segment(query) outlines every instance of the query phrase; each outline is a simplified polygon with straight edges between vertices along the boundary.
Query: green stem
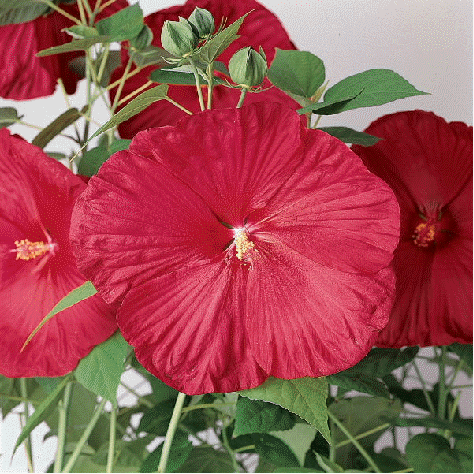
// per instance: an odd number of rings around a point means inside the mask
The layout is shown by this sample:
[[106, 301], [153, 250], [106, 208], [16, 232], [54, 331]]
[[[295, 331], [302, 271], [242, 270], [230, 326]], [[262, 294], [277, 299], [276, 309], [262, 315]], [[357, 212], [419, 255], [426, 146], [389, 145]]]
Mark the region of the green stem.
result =
[[253, 450], [257, 447], [254, 445], [247, 445], [249, 446], [244, 446], [233, 450], [234, 453], [238, 453], [243, 452], [249, 450]]
[[327, 410], [328, 416], [334, 423], [344, 434], [352, 443], [360, 453], [365, 459], [374, 471], [378, 473], [382, 472], [377, 466], [373, 460], [367, 452], [346, 428], [337, 418], [330, 410]]
[[427, 390], [425, 382], [421, 373], [416, 363], [416, 360], [413, 360], [413, 364], [412, 364], [417, 374], [419, 380], [422, 386], [422, 391], [423, 393], [429, 408], [429, 410], [432, 416], [435, 416], [436, 412], [436, 410], [429, 394]]
[[248, 91], [248, 89], [244, 88], [242, 88], [239, 100], [237, 105], [236, 108], [241, 108], [243, 104]]
[[198, 72], [195, 64], [191, 57], [189, 59], [191, 67], [192, 68], [196, 83], [197, 92], [198, 94], [201, 111], [204, 111], [205, 109], [204, 101], [201, 86], [199, 73]]
[[240, 472], [239, 466], [236, 459], [235, 453], [230, 446], [227, 435], [227, 429], [226, 431], [227, 426], [224, 424], [222, 431], [222, 435], [223, 445], [224, 447], [227, 451], [231, 459], [234, 472]]
[[174, 101], [174, 100], [167, 96], [168, 97], [165, 97], [166, 100], [177, 107], [181, 110], [189, 115], [193, 115], [193, 113], [180, 104]]
[[118, 85], [117, 91], [113, 104], [111, 108], [111, 114], [113, 115], [117, 106], [119, 100], [126, 80], [129, 72], [132, 66], [132, 60], [131, 57], [128, 61], [123, 74]]
[[446, 410], [447, 390], [445, 377], [446, 361], [446, 355], [447, 351], [445, 346], [441, 346], [441, 355], [439, 363], [439, 387], [438, 410], [438, 416], [441, 420], [445, 420], [446, 416]]
[[72, 468], [77, 460], [82, 450], [82, 449], [90, 435], [98, 420], [102, 412], [107, 401], [106, 399], [103, 399], [98, 406], [95, 411], [90, 421], [78, 442], [77, 443], [74, 450], [65, 467], [63, 471], [65, 473], [69, 473]]
[[[29, 472], [34, 472], [32, 445], [31, 435], [28, 435], [27, 439], [24, 442], [27, 457], [28, 467]], [[23, 398], [26, 399], [28, 398], [26, 382], [26, 378], [20, 378], [20, 393]], [[29, 403], [25, 401], [24, 406], [24, 410], [22, 418], [23, 424], [26, 425], [29, 415]]]
[[56, 473], [61, 472], [62, 468], [64, 453], [64, 449], [66, 442], [66, 435], [67, 413], [71, 392], [72, 387], [72, 383], [70, 381], [65, 388], [64, 396], [63, 400], [60, 400], [58, 404], [58, 443], [57, 454], [54, 463], [54, 468], [53, 472]]
[[207, 105], [207, 109], [211, 109], [212, 107], [213, 92], [214, 84], [214, 64], [212, 61], [208, 66], [206, 72], [207, 79], [208, 83], [208, 88]]
[[139, 403], [143, 404], [144, 405], [148, 408], [153, 408], [155, 405], [151, 402], [145, 398], [141, 396], [132, 388], [123, 382], [121, 380], [120, 384], [130, 393], [136, 397], [137, 397]]
[[186, 394], [179, 392], [173, 411], [164, 442], [161, 457], [157, 471], [158, 473], [162, 473], [166, 472], [166, 468], [171, 446], [175, 433], [177, 429], [179, 420], [181, 415], [181, 411], [185, 400]]
[[[353, 438], [357, 440], [358, 440], [371, 435], [379, 431], [384, 430], [390, 427], [390, 423], [386, 423], [372, 429], [358, 435]], [[335, 447], [337, 449], [341, 447], [351, 443], [352, 442], [349, 438], [337, 444]]]
[[110, 414], [110, 431], [109, 446], [107, 460], [106, 473], [111, 473], [113, 468], [114, 460], [115, 449], [116, 429], [117, 411], [116, 407], [112, 407], [112, 410]]

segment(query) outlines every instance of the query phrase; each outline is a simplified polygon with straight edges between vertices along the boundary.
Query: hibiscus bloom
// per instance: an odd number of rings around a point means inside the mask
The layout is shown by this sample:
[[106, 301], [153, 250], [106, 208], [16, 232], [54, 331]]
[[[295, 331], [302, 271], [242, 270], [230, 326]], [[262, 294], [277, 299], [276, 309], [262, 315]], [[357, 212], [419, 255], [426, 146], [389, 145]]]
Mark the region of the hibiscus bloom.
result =
[[[3, 68], [0, 77], [0, 97], [16, 100], [32, 99], [53, 94], [59, 77], [63, 80], [66, 92], [71, 95], [75, 92], [77, 82], [82, 78], [72, 70], [69, 65], [73, 59], [83, 56], [83, 52], [78, 51], [43, 57], [36, 57], [36, 52], [72, 41], [72, 36], [60, 30], [73, 26], [74, 22], [55, 10], [49, 14], [25, 23], [0, 26], [0, 47], [3, 57]], [[126, 0], [117, 0], [97, 15], [97, 20], [107, 17], [129, 5]], [[69, 5], [61, 3], [60, 7], [74, 17], [79, 19], [79, 11], [76, 3]], [[90, 4], [94, 9], [95, 1]]]
[[[252, 10], [239, 29], [239, 37], [217, 58], [228, 66], [229, 61], [235, 52], [244, 47], [251, 46], [258, 50], [261, 45], [270, 63], [275, 55], [275, 49], [293, 50], [295, 47], [278, 18], [262, 5], [254, 0], [225, 1], [217, 0], [190, 0], [183, 5], [173, 7], [153, 13], [145, 18], [145, 22], [154, 33], [153, 45], [161, 47], [161, 33], [163, 25], [166, 20], [178, 21], [179, 17], [188, 18], [197, 7], [206, 9], [212, 13], [217, 28], [224, 20], [227, 26]], [[151, 105], [144, 111], [119, 125], [118, 129], [122, 138], [132, 138], [139, 131], [154, 127], [175, 124], [187, 114], [167, 101], [160, 101]], [[269, 80], [265, 79], [263, 84], [264, 92], [247, 94], [245, 104], [266, 100], [283, 103], [295, 109], [302, 107], [280, 90], [272, 86]], [[170, 85], [168, 96], [194, 113], [200, 111], [196, 87], [189, 85]], [[217, 85], [213, 92], [213, 108], [235, 107], [239, 101], [240, 90]], [[121, 97], [125, 97], [146, 83], [156, 66], [150, 66], [125, 81]], [[127, 60], [127, 51], [123, 51], [123, 65], [113, 72], [113, 80], [119, 79], [123, 74]], [[114, 100], [117, 88], [110, 91], [112, 101]], [[125, 102], [119, 108], [123, 107], [129, 102]], [[208, 88], [203, 88], [205, 95]]]
[[473, 146], [472, 128], [461, 122], [448, 122], [432, 113], [417, 110], [397, 113], [380, 118], [369, 126], [365, 132], [384, 138], [374, 146], [366, 148], [357, 145], [353, 147], [371, 171], [379, 176], [390, 185], [397, 196], [401, 211], [401, 238], [392, 263], [397, 277], [396, 299], [389, 323], [381, 333], [376, 343], [380, 347], [447, 345], [455, 342], [472, 343], [472, 157]]
[[114, 313], [97, 294], [54, 316], [34, 337], [22, 353], [21, 348], [29, 335], [58, 302], [71, 291], [86, 281], [78, 271], [69, 243], [69, 226], [73, 203], [87, 185], [81, 179], [55, 160], [47, 156], [38, 148], [2, 129], [0, 134], [0, 332], [2, 343], [0, 347], [0, 373], [9, 377], [60, 376], [74, 369], [81, 358], [87, 355], [93, 347], [108, 338], [117, 329]]
[[211, 110], [180, 121], [177, 125], [147, 130], [136, 135], [128, 151], [118, 152], [105, 163], [76, 203], [71, 221], [71, 239], [80, 269], [109, 303], [121, 301], [117, 321], [124, 337], [135, 347], [137, 357], [148, 370], [169, 385], [185, 393], [228, 392], [255, 387], [271, 376], [287, 379], [336, 373], [355, 364], [368, 352], [379, 330], [386, 324], [394, 290], [393, 272], [388, 266], [397, 243], [399, 214], [395, 198], [386, 183], [370, 173], [343, 143], [321, 131], [305, 129], [296, 113], [280, 104], [259, 104], [239, 109]]

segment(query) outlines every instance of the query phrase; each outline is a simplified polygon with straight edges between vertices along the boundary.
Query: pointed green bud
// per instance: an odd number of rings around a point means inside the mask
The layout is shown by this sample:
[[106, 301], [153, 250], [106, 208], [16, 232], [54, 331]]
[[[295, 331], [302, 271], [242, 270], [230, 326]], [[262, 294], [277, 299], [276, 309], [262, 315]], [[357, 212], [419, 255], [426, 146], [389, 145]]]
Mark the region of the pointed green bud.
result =
[[195, 9], [188, 19], [191, 24], [195, 26], [200, 38], [205, 38], [214, 33], [215, 28], [215, 24], [214, 19], [211, 13], [208, 10], [197, 7]]
[[255, 50], [251, 47], [246, 47], [236, 52], [230, 60], [229, 65], [229, 70], [231, 78], [235, 83], [247, 87], [259, 86], [263, 81], [267, 72], [267, 65], [265, 56]]
[[181, 17], [179, 21], [172, 21], [168, 20], [164, 23], [161, 35], [161, 40], [163, 48], [175, 56], [180, 57], [186, 56], [194, 50], [198, 44], [199, 38], [195, 27], [187, 20]]
[[152, 42], [153, 38], [153, 33], [151, 29], [147, 25], [143, 25], [143, 27], [138, 35], [134, 38], [130, 40], [131, 46], [140, 51], [150, 46]]

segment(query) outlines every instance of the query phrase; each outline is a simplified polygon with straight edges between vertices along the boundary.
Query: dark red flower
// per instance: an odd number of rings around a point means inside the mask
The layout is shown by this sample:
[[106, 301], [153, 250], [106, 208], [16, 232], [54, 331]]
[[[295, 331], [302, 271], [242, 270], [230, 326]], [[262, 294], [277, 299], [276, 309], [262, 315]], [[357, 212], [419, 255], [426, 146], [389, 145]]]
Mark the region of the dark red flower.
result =
[[[59, 77], [63, 80], [67, 94], [75, 93], [77, 82], [82, 78], [72, 70], [68, 64], [74, 59], [84, 55], [79, 51], [43, 57], [36, 57], [36, 53], [44, 49], [70, 42], [73, 38], [68, 34], [60, 30], [74, 26], [74, 22], [55, 10], [50, 14], [35, 19], [25, 23], [0, 26], [0, 49], [2, 53], [2, 73], [0, 77], [0, 96], [7, 99], [20, 100], [30, 99], [47, 96], [54, 93]], [[97, 15], [98, 20], [109, 16], [128, 5], [127, 0], [117, 0]], [[60, 7], [74, 17], [79, 19], [79, 11], [76, 3], [72, 5], [61, 3]], [[90, 2], [93, 7], [96, 2]]]
[[472, 157], [473, 146], [472, 128], [461, 122], [448, 122], [432, 113], [417, 110], [388, 115], [379, 119], [369, 126], [366, 132], [384, 139], [369, 148], [357, 146], [353, 147], [370, 170], [382, 178], [390, 185], [397, 196], [401, 211], [401, 239], [395, 254], [393, 264], [397, 278], [396, 298], [390, 321], [375, 343], [381, 347], [447, 345], [455, 342], [472, 343]]
[[0, 349], [0, 374], [10, 377], [60, 376], [74, 369], [81, 358], [87, 355], [93, 347], [106, 339], [117, 329], [115, 315], [99, 296], [95, 295], [56, 315], [40, 330], [21, 353], [21, 348], [28, 336], [57, 303], [71, 291], [86, 281], [78, 271], [69, 243], [69, 232], [70, 218], [74, 202], [80, 193], [86, 188], [86, 184], [61, 164], [46, 155], [38, 148], [19, 138], [10, 135], [6, 129], [1, 129], [0, 134], [0, 332], [2, 342]]
[[[166, 19], [176, 21], [181, 17], [188, 18], [196, 7], [207, 9], [214, 15], [216, 28], [224, 21], [227, 26], [252, 10], [239, 30], [239, 37], [218, 59], [228, 65], [230, 59], [237, 50], [247, 46], [253, 46], [257, 51], [261, 45], [264, 50], [269, 63], [273, 60], [276, 48], [290, 50], [296, 49], [278, 18], [261, 4], [254, 0], [225, 1], [219, 0], [190, 0], [183, 5], [173, 7], [153, 13], [145, 18], [145, 22], [154, 33], [153, 45], [161, 47], [161, 30]], [[138, 132], [149, 128], [175, 124], [187, 114], [167, 101], [162, 100], [153, 104], [144, 111], [119, 125], [118, 129], [122, 138], [132, 138]], [[272, 87], [266, 78], [262, 87], [269, 89], [263, 92], [247, 94], [245, 101], [246, 105], [256, 102], [266, 101], [280, 102], [294, 108], [300, 108], [299, 104], [277, 88]], [[194, 113], [200, 112], [196, 87], [188, 85], [170, 85], [168, 96]], [[213, 108], [236, 107], [241, 91], [217, 85], [214, 90], [213, 101]], [[121, 97], [125, 97], [146, 83], [149, 79], [150, 73], [158, 67], [150, 66], [125, 81]], [[113, 80], [121, 78], [125, 68], [124, 64], [113, 72]], [[117, 89], [112, 89], [110, 93], [113, 101]], [[123, 63], [128, 60], [124, 51]], [[119, 108], [123, 107], [129, 102], [125, 102]]]
[[71, 221], [71, 241], [81, 270], [108, 302], [121, 301], [117, 320], [124, 337], [135, 347], [137, 357], [147, 369], [168, 384], [185, 393], [226, 392], [255, 387], [271, 376], [289, 379], [335, 373], [355, 364], [366, 354], [389, 316], [394, 286], [393, 273], [388, 267], [398, 240], [398, 208], [392, 192], [384, 182], [370, 173], [344, 144], [321, 131], [305, 129], [296, 113], [282, 105], [261, 103], [239, 109], [211, 110], [180, 121], [177, 125], [147, 130], [136, 135], [128, 151], [118, 152], [105, 163], [78, 200]]

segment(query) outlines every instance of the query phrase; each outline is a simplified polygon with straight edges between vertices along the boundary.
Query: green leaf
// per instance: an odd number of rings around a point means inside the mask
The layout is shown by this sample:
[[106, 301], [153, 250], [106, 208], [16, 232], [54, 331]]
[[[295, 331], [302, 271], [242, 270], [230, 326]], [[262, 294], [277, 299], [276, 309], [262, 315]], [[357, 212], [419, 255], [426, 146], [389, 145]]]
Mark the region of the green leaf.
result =
[[159, 436], [165, 436], [167, 431], [168, 426], [171, 419], [172, 413], [175, 403], [175, 399], [168, 399], [157, 404], [156, 406], [145, 411], [140, 421], [137, 431], [142, 432], [152, 433]]
[[473, 440], [472, 436], [470, 437], [461, 439], [456, 441], [454, 448], [460, 461], [462, 468], [462, 472], [466, 472], [473, 473]]
[[283, 441], [276, 437], [266, 434], [259, 434], [251, 434], [254, 441], [257, 453], [263, 458], [277, 466], [288, 467], [300, 467], [300, 464], [296, 456], [290, 448]]
[[426, 434], [415, 435], [406, 446], [406, 456], [410, 465], [414, 470], [414, 472], [461, 472], [461, 466], [455, 452], [451, 449], [448, 441], [444, 438], [436, 434]]
[[397, 426], [423, 426], [429, 428], [436, 428], [442, 430], [448, 430], [454, 433], [461, 434], [467, 436], [472, 436], [473, 433], [472, 422], [469, 424], [467, 423], [451, 422], [437, 418], [427, 417], [423, 418], [400, 418], [393, 421], [393, 424]]
[[80, 24], [81, 25], [75, 25], [69, 28], [64, 28], [66, 29], [62, 30], [70, 34], [75, 38], [81, 39], [95, 37], [99, 35], [99, 31], [95, 28]]
[[64, 377], [35, 377], [35, 379], [38, 383], [48, 394], [54, 391], [57, 387], [62, 381]]
[[37, 57], [41, 57], [74, 51], [84, 51], [91, 47], [92, 45], [100, 43], [109, 43], [113, 41], [111, 37], [107, 36], [100, 35], [98, 36], [94, 36], [87, 38], [75, 40], [61, 45], [49, 48], [39, 51], [36, 55]]
[[65, 386], [71, 380], [72, 376], [70, 375], [63, 378], [61, 382], [43, 401], [39, 406], [35, 407], [35, 411], [28, 419], [18, 438], [14, 448], [14, 453], [24, 440], [28, 437], [35, 427], [39, 425], [48, 415], [52, 409], [54, 409]]
[[378, 142], [380, 138], [366, 133], [357, 131], [347, 127], [337, 126], [331, 127], [322, 127], [318, 129], [321, 130], [337, 138], [345, 143], [357, 144], [365, 146], [371, 146]]
[[315, 436], [317, 430], [309, 424], [300, 422], [295, 424], [293, 428], [283, 431], [273, 431], [269, 433], [283, 441], [292, 451], [296, 456], [300, 465], [304, 465], [306, 453], [309, 450]]
[[49, 313], [43, 319], [30, 334], [24, 344], [21, 350], [23, 350], [41, 328], [53, 317], [60, 312], [76, 304], [77, 303], [90, 297], [97, 293], [97, 291], [91, 282], [89, 280], [69, 293], [57, 303]]
[[289, 430], [294, 426], [296, 417], [292, 413], [278, 405], [259, 400], [254, 400], [244, 397], [239, 397], [237, 404], [236, 419], [234, 431], [234, 436], [237, 436], [250, 433], [265, 433], [270, 431], [283, 430]]
[[[418, 90], [401, 76], [393, 71], [386, 69], [372, 69], [367, 71], [348, 77], [333, 86], [325, 93], [323, 102], [308, 107], [302, 110], [308, 109], [305, 113], [311, 109], [319, 114], [333, 114], [362, 107], [368, 107], [382, 105], [395, 100], [418, 95], [425, 95], [426, 93]], [[354, 96], [351, 100], [347, 100], [351, 94]]]
[[86, 110], [85, 107], [81, 112], [75, 107], [69, 109], [60, 115], [55, 119], [45, 128], [37, 134], [37, 136], [33, 139], [32, 144], [37, 146], [43, 148], [54, 138], [58, 135], [66, 128], [71, 125], [79, 119]]
[[162, 65], [160, 66], [170, 65], [166, 62], [165, 58], [172, 57], [172, 55], [162, 48], [151, 45], [141, 50], [136, 50], [132, 52], [130, 56], [132, 60], [137, 66], [141, 68], [152, 65]]
[[314, 94], [323, 83], [325, 79], [325, 70], [323, 61], [313, 54], [307, 51], [289, 50], [282, 50], [277, 48], [275, 57], [267, 74], [271, 82], [277, 87], [285, 91], [302, 97], [309, 98]]
[[78, 169], [78, 174], [90, 177], [96, 174], [102, 165], [111, 155], [105, 147], [97, 147], [86, 151], [82, 156], [79, 162]]
[[243, 396], [253, 399], [268, 401], [279, 405], [298, 415], [316, 428], [329, 441], [330, 435], [327, 423], [327, 415], [326, 400], [328, 392], [328, 385], [327, 381], [324, 377], [318, 378], [312, 378], [308, 377], [289, 380], [279, 379], [270, 377], [265, 383], [256, 388], [239, 392]]
[[239, 38], [237, 33], [245, 18], [251, 12], [248, 12], [226, 28], [220, 31], [204, 44], [193, 56], [195, 60], [204, 62], [205, 64], [209, 64], [215, 60], [233, 41]]
[[[355, 390], [362, 393], [366, 393], [375, 396], [389, 397], [389, 393], [384, 383], [383, 383], [375, 378], [363, 373], [353, 373], [344, 371], [339, 373], [328, 376], [328, 382], [342, 388], [344, 392]], [[339, 391], [337, 395], [340, 395]]]
[[[157, 69], [152, 72], [150, 76], [150, 79], [155, 82], [163, 84], [188, 85], [195, 85], [196, 82], [194, 74], [190, 71], [191, 72], [184, 72], [183, 70], [177, 71], [172, 70], [174, 69], [163, 69]], [[225, 81], [217, 77], [213, 78], [215, 84], [225, 84]], [[201, 85], [206, 85], [207, 81], [206, 79], [201, 77]]]
[[19, 121], [24, 116], [19, 116], [17, 111], [15, 108], [11, 107], [1, 107], [0, 110], [0, 128], [8, 127], [15, 123]]
[[100, 35], [110, 37], [112, 41], [123, 41], [132, 39], [139, 35], [143, 27], [143, 12], [138, 3], [118, 11], [112, 15], [97, 22], [95, 26]]
[[[0, 25], [25, 23], [33, 20], [47, 13], [51, 9], [47, 5], [36, 0], [0, 0]], [[53, 0], [53, 3], [58, 4], [60, 1]]]
[[277, 473], [306, 473], [325, 472], [323, 471], [316, 471], [316, 470], [303, 467], [295, 467], [291, 468], [277, 468], [272, 472]]
[[89, 141], [104, 132], [114, 127], [145, 109], [154, 102], [167, 98], [168, 85], [162, 84], [151, 89], [147, 90], [136, 97], [124, 107], [107, 122], [102, 126], [90, 137]]
[[463, 360], [470, 369], [473, 370], [473, 344], [465, 344], [455, 343], [448, 346], [448, 350], [455, 353], [459, 356], [461, 360]]
[[192, 450], [186, 461], [176, 470], [173, 472], [194, 473], [226, 473], [235, 472], [233, 466], [230, 456], [224, 452], [218, 451], [210, 446], [199, 446], [192, 449]]
[[90, 354], [80, 361], [75, 371], [75, 377], [82, 385], [94, 393], [110, 401], [116, 406], [117, 402], [116, 398], [117, 390], [124, 367], [124, 361], [129, 352], [130, 347], [118, 330], [114, 335], [93, 349]]
[[[179, 430], [175, 435], [172, 442], [166, 469], [167, 472], [174, 472], [182, 466], [192, 451], [192, 444], [188, 439], [187, 433]], [[163, 447], [163, 442], [153, 452], [149, 454], [140, 467], [140, 472], [156, 472], [160, 461]]]

